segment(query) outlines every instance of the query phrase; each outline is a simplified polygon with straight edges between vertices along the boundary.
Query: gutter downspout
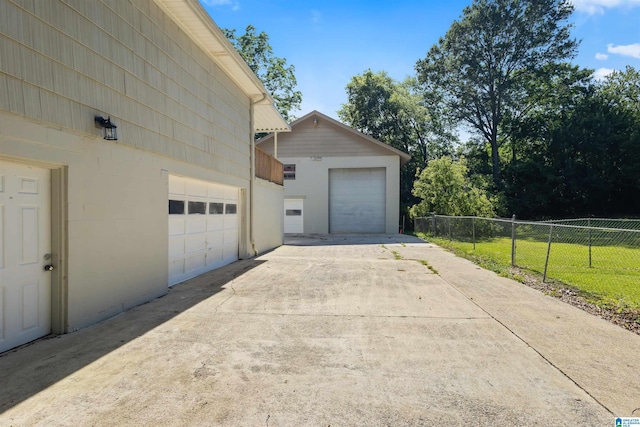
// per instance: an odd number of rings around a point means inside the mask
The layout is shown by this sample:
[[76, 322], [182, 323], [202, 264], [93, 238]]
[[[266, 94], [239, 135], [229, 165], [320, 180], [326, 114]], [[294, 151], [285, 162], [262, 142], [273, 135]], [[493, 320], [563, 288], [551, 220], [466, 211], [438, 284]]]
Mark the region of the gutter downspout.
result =
[[256, 101], [251, 101], [250, 106], [250, 161], [251, 165], [250, 166], [251, 172], [249, 190], [250, 188], [250, 206], [249, 213], [250, 217], [249, 226], [249, 236], [253, 257], [258, 255], [256, 248], [254, 237], [254, 194], [255, 170], [255, 141], [254, 106], [267, 98], [267, 93], [263, 93], [262, 98]]
[[274, 132], [274, 158], [277, 159], [278, 155], [278, 138], [277, 140], [278, 131]]

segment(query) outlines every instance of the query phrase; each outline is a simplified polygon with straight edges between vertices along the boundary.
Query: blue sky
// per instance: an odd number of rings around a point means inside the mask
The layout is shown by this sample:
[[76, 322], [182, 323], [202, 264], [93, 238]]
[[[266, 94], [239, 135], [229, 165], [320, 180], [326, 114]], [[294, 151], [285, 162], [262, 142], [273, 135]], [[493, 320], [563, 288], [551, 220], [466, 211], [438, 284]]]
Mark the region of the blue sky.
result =
[[[241, 35], [248, 24], [268, 33], [275, 56], [286, 57], [288, 63], [295, 66], [299, 89], [303, 96], [302, 109], [294, 114], [299, 117], [315, 109], [337, 119], [336, 112], [346, 100], [345, 87], [352, 77], [369, 69], [388, 72], [393, 79], [400, 80], [414, 73], [414, 66], [448, 29], [452, 21], [459, 18], [465, 6], [471, 4], [471, 0], [402, 0], [392, 1], [370, 0], [287, 1], [283, 0], [199, 0], [219, 27], [236, 29]], [[640, 0], [573, 0], [575, 11], [571, 20], [575, 26], [571, 34], [582, 42], [573, 63], [596, 70], [596, 76], [602, 76], [614, 70], [623, 70], [627, 64], [640, 70]]]

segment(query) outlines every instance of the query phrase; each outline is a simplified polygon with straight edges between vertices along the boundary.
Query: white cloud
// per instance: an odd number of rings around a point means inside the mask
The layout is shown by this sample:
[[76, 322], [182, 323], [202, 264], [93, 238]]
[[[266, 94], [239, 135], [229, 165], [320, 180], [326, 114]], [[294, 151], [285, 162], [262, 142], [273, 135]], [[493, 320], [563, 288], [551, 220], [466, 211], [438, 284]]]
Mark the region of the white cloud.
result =
[[592, 76], [594, 79], [599, 81], [604, 79], [607, 76], [616, 71], [617, 70], [605, 68], [600, 68], [594, 72]]
[[574, 6], [576, 11], [583, 12], [591, 15], [604, 13], [606, 9], [621, 7], [629, 8], [640, 7], [640, 0], [571, 0]]
[[618, 54], [623, 56], [627, 56], [635, 58], [640, 59], [640, 43], [634, 43], [636, 44], [614, 46], [613, 44], [607, 44], [607, 50], [609, 53]]
[[609, 55], [601, 53], [596, 53], [595, 58], [595, 59], [600, 60], [607, 60]]

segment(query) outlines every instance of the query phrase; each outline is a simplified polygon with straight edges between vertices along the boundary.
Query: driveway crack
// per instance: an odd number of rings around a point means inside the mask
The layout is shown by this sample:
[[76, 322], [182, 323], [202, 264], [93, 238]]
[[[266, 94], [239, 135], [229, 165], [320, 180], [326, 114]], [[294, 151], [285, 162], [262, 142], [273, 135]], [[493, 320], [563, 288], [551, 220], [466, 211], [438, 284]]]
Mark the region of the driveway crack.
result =
[[598, 404], [613, 416], [615, 415], [614, 412], [592, 394], [562, 369], [554, 363], [548, 358], [512, 329], [500, 320], [457, 287], [446, 279], [442, 278], [443, 280], [467, 299], [490, 317], [490, 318], [498, 323], [529, 348], [576, 386], [594, 400]]

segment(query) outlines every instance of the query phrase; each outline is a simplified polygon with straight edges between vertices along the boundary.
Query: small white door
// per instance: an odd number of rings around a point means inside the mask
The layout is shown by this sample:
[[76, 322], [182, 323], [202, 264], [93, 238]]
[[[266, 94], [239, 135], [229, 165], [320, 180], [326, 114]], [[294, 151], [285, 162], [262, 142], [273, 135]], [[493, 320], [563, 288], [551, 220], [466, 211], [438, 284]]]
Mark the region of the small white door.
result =
[[303, 199], [284, 199], [284, 233], [303, 233]]
[[0, 160], [0, 353], [48, 334], [51, 329], [51, 273], [43, 269], [49, 262], [51, 248], [50, 191], [50, 170]]

